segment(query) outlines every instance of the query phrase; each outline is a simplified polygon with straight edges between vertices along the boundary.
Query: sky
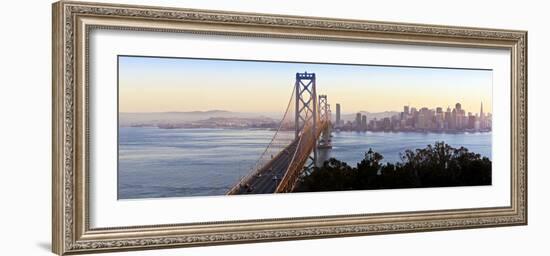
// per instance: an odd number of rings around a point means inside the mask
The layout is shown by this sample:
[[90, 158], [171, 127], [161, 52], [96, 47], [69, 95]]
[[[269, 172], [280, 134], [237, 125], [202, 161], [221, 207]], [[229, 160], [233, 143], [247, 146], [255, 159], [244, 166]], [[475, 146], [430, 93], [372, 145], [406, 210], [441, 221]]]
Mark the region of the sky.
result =
[[335, 110], [335, 103], [341, 103], [342, 113], [352, 113], [360, 111], [378, 112], [387, 111], [402, 111], [404, 105], [420, 108], [453, 107], [458, 101], [467, 112], [478, 113], [482, 101], [484, 112], [492, 114], [492, 71], [486, 70], [410, 67], [278, 62], [224, 60], [177, 58], [119, 56], [119, 112], [161, 112], [223, 110], [238, 112], [256, 112], [275, 113], [284, 111], [291, 95], [294, 85], [296, 72], [316, 73], [317, 94], [326, 94], [329, 102]]

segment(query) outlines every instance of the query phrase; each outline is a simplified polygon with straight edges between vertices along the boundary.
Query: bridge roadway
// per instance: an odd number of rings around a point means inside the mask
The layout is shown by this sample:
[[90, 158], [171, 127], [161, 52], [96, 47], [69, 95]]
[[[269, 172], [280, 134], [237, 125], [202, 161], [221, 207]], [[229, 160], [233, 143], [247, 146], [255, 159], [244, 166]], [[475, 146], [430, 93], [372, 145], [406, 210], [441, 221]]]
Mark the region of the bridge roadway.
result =
[[278, 184], [286, 173], [297, 147], [299, 139], [296, 139], [270, 161], [260, 170], [255, 174], [251, 176], [248, 180], [243, 182], [235, 192], [235, 194], [261, 194], [274, 193]]

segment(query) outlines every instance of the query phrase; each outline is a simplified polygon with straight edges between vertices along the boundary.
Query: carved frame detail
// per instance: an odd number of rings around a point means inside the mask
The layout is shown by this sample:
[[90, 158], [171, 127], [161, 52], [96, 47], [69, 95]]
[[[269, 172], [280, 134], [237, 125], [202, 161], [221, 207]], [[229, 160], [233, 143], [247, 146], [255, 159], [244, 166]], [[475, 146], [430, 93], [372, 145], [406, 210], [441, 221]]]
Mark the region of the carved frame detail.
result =
[[[242, 13], [139, 6], [114, 5], [63, 1], [53, 4], [53, 203], [53, 251], [58, 254], [151, 248], [190, 246], [328, 237], [488, 227], [527, 224], [527, 32], [519, 31], [395, 23]], [[167, 32], [182, 32], [327, 40], [345, 40], [432, 45], [443, 45], [510, 49], [512, 53], [512, 196], [512, 206], [505, 207], [420, 212], [311, 217], [284, 219], [240, 221], [221, 223], [200, 223], [196, 225], [179, 224], [149, 227], [125, 227], [102, 230], [91, 230], [87, 223], [86, 165], [88, 160], [86, 153], [87, 125], [87, 63], [87, 38], [91, 29], [116, 29]], [[311, 34], [300, 34], [295, 31], [305, 28], [311, 29]], [[190, 233], [185, 230], [192, 227], [202, 232]], [[191, 24], [185, 28], [178, 28], [182, 24]], [[143, 25], [134, 26], [132, 22], [139, 22]]]

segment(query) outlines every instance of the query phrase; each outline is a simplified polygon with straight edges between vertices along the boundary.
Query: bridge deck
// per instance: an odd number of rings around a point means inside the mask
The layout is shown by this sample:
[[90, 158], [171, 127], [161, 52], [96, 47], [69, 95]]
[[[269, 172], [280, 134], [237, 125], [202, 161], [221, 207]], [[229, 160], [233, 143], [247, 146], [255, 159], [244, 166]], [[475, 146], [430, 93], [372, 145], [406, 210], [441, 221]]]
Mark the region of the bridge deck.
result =
[[299, 139], [296, 139], [284, 149], [281, 153], [277, 155], [265, 166], [243, 184], [236, 185], [240, 187], [233, 194], [261, 194], [274, 193], [278, 184], [284, 175], [288, 168], [298, 144]]

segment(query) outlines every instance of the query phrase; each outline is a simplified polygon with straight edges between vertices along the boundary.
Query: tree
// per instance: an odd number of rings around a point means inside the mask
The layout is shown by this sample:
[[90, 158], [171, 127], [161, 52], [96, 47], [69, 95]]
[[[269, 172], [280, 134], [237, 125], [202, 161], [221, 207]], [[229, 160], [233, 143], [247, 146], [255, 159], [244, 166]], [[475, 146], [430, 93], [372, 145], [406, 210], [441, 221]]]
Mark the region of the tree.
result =
[[346, 163], [333, 158], [331, 158], [323, 163], [323, 166], [319, 168], [314, 168], [313, 172], [309, 175], [302, 181], [303, 186], [308, 190], [319, 191], [331, 191], [350, 190], [354, 188], [351, 183], [352, 179], [352, 168], [346, 164]]
[[346, 163], [333, 158], [329, 159], [320, 167], [314, 168], [310, 175], [304, 177], [301, 186], [303, 191], [328, 191], [351, 190], [378, 189], [405, 188], [432, 187], [461, 186], [490, 185], [492, 180], [491, 171], [492, 163], [488, 158], [472, 152], [463, 147], [454, 148], [443, 142], [437, 142], [432, 145], [428, 145], [424, 149], [407, 150], [401, 154], [401, 162], [395, 163], [382, 163], [383, 157], [382, 155], [370, 149], [364, 154], [364, 158], [353, 169]]

